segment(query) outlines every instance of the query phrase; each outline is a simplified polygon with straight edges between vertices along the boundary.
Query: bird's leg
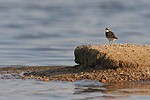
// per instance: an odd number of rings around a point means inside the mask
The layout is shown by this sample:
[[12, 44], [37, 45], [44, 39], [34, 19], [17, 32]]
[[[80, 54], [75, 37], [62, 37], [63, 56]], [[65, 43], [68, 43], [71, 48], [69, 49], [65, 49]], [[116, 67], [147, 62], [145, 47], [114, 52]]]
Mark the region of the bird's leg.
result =
[[113, 42], [109, 41], [109, 45], [113, 44], [111, 43]]

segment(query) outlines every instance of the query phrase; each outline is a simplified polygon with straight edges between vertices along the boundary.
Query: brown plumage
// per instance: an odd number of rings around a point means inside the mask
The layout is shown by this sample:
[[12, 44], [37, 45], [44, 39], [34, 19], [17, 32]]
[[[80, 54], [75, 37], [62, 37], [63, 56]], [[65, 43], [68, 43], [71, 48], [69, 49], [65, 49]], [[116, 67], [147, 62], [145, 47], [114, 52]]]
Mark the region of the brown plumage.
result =
[[111, 32], [109, 28], [106, 28], [105, 31], [106, 38], [109, 40], [109, 45], [110, 43], [110, 42], [115, 40], [118, 39], [112, 31]]

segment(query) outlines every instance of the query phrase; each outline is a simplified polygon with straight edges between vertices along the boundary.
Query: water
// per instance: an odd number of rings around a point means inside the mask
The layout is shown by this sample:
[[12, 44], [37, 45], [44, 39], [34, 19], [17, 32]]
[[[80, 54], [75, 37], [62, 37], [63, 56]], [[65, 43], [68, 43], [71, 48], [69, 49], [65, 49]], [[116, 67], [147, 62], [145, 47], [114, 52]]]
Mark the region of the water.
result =
[[149, 13], [150, 5], [150, 0], [127, 0], [123, 1], [119, 0], [73, 0], [27, 0], [0, 0], [0, 55], [0, 65], [47, 65], [74, 65], [74, 55], [73, 51], [77, 45], [90, 44], [109, 44], [104, 35], [104, 30], [107, 26], [114, 31], [119, 39], [115, 43], [123, 43], [146, 44], [150, 44], [149, 40], [150, 22], [150, 11]]
[[[85, 80], [74, 82], [49, 82], [45, 82], [30, 80], [25, 80], [23, 84], [22, 81], [23, 80], [1, 80], [0, 85], [3, 85], [3, 87], [0, 87], [0, 99], [3, 100], [13, 100], [11, 99], [18, 100], [63, 100], [134, 100], [132, 99], [139, 100], [149, 100], [150, 90], [150, 85], [149, 83], [145, 83], [127, 84], [128, 86], [125, 87], [124, 85], [120, 86], [114, 87], [107, 85], [105, 85], [99, 82], [90, 80]], [[141, 94], [143, 95], [138, 95]]]
[[[77, 45], [96, 44], [96, 45], [103, 44], [108, 44], [108, 40], [104, 37], [104, 31], [105, 27], [108, 27], [114, 31], [119, 39], [115, 43], [119, 43], [150, 44], [149, 38], [150, 36], [149, 32], [150, 30], [150, 11], [149, 13], [150, 5], [150, 0], [41, 0], [0, 0], [0, 65], [1, 67], [12, 65], [74, 65], [74, 55], [73, 51]], [[13, 99], [19, 100], [22, 99], [37, 99], [41, 100], [54, 99], [74, 100], [78, 99], [82, 100], [103, 99], [105, 100], [110, 99], [125, 99], [132, 100], [130, 99], [143, 100], [150, 99], [149, 95], [149, 91], [144, 88], [142, 90], [145, 94], [141, 94], [143, 93], [136, 94], [137, 91], [141, 91], [141, 89], [136, 86], [133, 88], [124, 88], [124, 91], [128, 93], [125, 96], [123, 90], [117, 89], [117, 94], [114, 93], [114, 91], [109, 93], [105, 92], [101, 92], [100, 90], [107, 90], [107, 87], [100, 87], [103, 86], [100, 82], [98, 86], [89, 88], [93, 90], [87, 90], [83, 91], [90, 86], [85, 86], [77, 87], [76, 82], [49, 82], [47, 83], [30, 80], [0, 80], [0, 99], [6, 100]], [[85, 84], [91, 83], [87, 81], [83, 83]], [[145, 87], [149, 87], [148, 83]]]

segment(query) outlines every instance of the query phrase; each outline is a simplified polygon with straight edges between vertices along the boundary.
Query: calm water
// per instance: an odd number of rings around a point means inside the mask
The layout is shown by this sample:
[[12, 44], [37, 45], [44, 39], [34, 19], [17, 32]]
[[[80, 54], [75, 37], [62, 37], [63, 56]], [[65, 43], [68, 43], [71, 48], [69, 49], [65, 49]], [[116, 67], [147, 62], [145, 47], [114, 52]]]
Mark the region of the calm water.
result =
[[[115, 43], [119, 43], [150, 44], [150, 39], [149, 41], [150, 33], [150, 0], [0, 0], [0, 66], [17, 65], [74, 65], [74, 56], [73, 51], [77, 45], [90, 44], [109, 44], [104, 35], [104, 31], [105, 27], [110, 27], [116, 34], [119, 39]], [[118, 99], [116, 100], [124, 99], [149, 100], [150, 91], [149, 90], [150, 84], [146, 84], [145, 88], [138, 88], [144, 86], [140, 83], [131, 88], [127, 88], [119, 89], [117, 88], [113, 89], [107, 93], [107, 87], [100, 83], [96, 83], [95, 87], [95, 81], [66, 82], [51, 82], [45, 83], [32, 80], [0, 80], [0, 100], [13, 100], [33, 99], [44, 100], [52, 99], [75, 100], [88, 100], [105, 99], [103, 100], [112, 99]], [[93, 85], [87, 85], [92, 83]]]
[[146, 44], [150, 44], [149, 38], [150, 36], [149, 32], [150, 30], [150, 11], [149, 13], [150, 5], [150, 1], [148, 0], [100, 0], [39, 0], [0, 0], [0, 55], [0, 65], [62, 65], [74, 65], [74, 56], [73, 51], [77, 45], [90, 44], [109, 44], [104, 35], [104, 31], [105, 27], [110, 27], [116, 34], [119, 39], [115, 43], [123, 43]]
[[114, 87], [110, 85], [105, 85], [101, 83], [96, 81], [86, 80], [79, 81], [75, 82], [45, 82], [30, 80], [25, 80], [23, 83], [22, 80], [0, 80], [0, 85], [3, 85], [3, 87], [0, 87], [0, 99], [3, 100], [48, 100], [134, 100], [149, 100], [150, 98], [150, 83], [144, 83], [124, 84], [127, 86], [121, 85], [116, 85], [116, 87]]

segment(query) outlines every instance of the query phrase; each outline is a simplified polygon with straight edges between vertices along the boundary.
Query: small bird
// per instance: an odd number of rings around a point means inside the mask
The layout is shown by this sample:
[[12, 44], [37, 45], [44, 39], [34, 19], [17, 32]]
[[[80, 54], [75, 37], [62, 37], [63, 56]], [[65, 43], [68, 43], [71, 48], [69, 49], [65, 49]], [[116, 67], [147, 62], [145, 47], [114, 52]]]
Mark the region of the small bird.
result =
[[110, 42], [115, 40], [118, 39], [112, 31], [109, 31], [111, 30], [107, 27], [105, 30], [105, 34], [107, 39], [109, 40], [109, 45], [110, 43]]

